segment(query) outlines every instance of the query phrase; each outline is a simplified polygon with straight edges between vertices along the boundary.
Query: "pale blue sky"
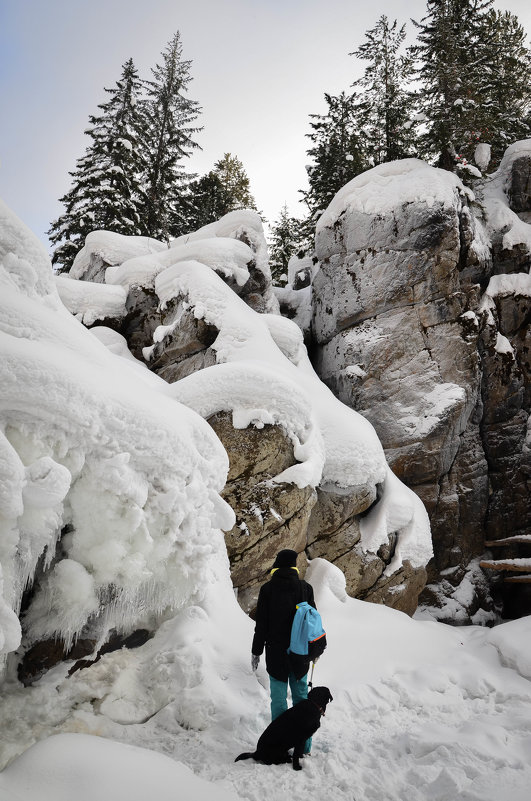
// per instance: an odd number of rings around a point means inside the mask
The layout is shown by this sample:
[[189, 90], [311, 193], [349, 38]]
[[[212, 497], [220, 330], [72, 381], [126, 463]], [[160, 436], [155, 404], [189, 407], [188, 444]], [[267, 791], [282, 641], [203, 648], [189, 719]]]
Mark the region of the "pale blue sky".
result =
[[[297, 213], [298, 190], [306, 183], [308, 114], [324, 111], [323, 92], [338, 93], [358, 77], [363, 66], [347, 55], [363, 41], [365, 31], [383, 14], [400, 22], [423, 17], [425, 0], [376, 0], [373, 4], [349, 0], [175, 0], [0, 0], [0, 195], [44, 242], [49, 222], [62, 211], [58, 198], [69, 188], [69, 174], [89, 141], [83, 134], [89, 116], [105, 98], [103, 86], [112, 87], [120, 75], [122, 63], [131, 56], [143, 77], [149, 77], [149, 70], [160, 58], [160, 52], [177, 29], [181, 32], [185, 59], [192, 59], [190, 94], [204, 109], [198, 123], [205, 128], [197, 139], [204, 150], [193, 157], [189, 167], [203, 174], [227, 151], [239, 156], [247, 171], [257, 203], [269, 218], [274, 220], [285, 201]], [[508, 0], [495, 5], [515, 12], [526, 29], [531, 32], [531, 3], [527, 0]]]

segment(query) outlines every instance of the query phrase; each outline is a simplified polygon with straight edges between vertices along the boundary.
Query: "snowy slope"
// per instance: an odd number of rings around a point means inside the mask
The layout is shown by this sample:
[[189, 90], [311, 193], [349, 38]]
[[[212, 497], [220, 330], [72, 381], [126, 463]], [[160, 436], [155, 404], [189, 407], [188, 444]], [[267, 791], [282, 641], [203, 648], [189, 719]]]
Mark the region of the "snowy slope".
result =
[[[22, 699], [13, 694], [4, 703], [18, 737], [25, 725], [28, 739], [56, 731], [71, 732], [69, 739], [52, 738], [13, 762], [0, 776], [0, 801], [17, 801], [44, 776], [38, 800], [67, 799], [69, 790], [82, 800], [105, 795], [116, 786], [116, 801], [134, 801], [140, 797], [116, 774], [130, 771], [133, 778], [141, 765], [154, 799], [167, 799], [168, 782], [180, 798], [217, 799], [223, 797], [274, 801], [335, 798], [339, 801], [502, 801], [527, 799], [531, 778], [531, 620], [527, 618], [492, 629], [470, 627], [459, 629], [428, 621], [413, 620], [399, 612], [346, 597], [341, 571], [322, 560], [313, 560], [309, 572], [330, 644], [315, 669], [314, 683], [329, 686], [334, 697], [301, 773], [295, 774], [289, 766], [268, 766], [232, 762], [239, 751], [251, 749], [268, 721], [266, 679], [262, 664], [255, 678], [249, 666], [251, 631], [248, 620], [225, 589], [223, 577], [209, 587], [203, 613], [196, 611], [169, 624], [157, 640], [158, 657], [149, 644], [136, 651], [105, 655], [99, 668], [73, 675], [68, 686], [57, 673], [27, 691], [22, 715]], [[178, 763], [172, 770], [156, 754], [128, 752], [111, 745], [105, 749], [83, 737], [76, 744], [73, 732], [92, 733], [156, 751], [190, 767], [196, 775], [212, 784], [204, 796]], [[156, 699], [147, 664], [155, 671], [164, 666], [174, 691], [180, 679], [176, 665], [188, 667], [184, 698]], [[134, 687], [136, 719], [126, 721], [126, 710], [119, 705]], [[187, 704], [192, 704], [196, 715], [194, 730], [181, 727]], [[77, 706], [70, 717], [60, 721], [66, 694]], [[43, 731], [43, 719], [56, 716], [56, 728]], [[197, 665], [212, 663], [197, 684]], [[65, 765], [65, 754], [73, 754], [69, 771]], [[116, 678], [109, 693], [109, 676]], [[76, 789], [83, 782], [82, 796]]]

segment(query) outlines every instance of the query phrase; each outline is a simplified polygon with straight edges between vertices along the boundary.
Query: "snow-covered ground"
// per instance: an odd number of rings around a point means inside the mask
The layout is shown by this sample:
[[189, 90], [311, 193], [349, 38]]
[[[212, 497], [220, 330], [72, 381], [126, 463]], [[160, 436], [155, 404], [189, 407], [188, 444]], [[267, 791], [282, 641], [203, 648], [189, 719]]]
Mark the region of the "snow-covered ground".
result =
[[[531, 784], [531, 619], [527, 618], [493, 628], [455, 628], [429, 621], [413, 620], [398, 611], [346, 598], [341, 571], [322, 560], [313, 560], [309, 572], [330, 644], [315, 669], [314, 684], [330, 686], [334, 699], [314, 739], [312, 756], [304, 761], [302, 773], [288, 767], [233, 761], [238, 752], [251, 749], [268, 721], [268, 699], [264, 666], [253, 676], [249, 663], [252, 625], [232, 599], [226, 576], [213, 585], [202, 612], [188, 613], [188, 622], [170, 623], [154, 645], [104, 656], [99, 665], [64, 680], [56, 671], [29, 690], [14, 692], [4, 700], [3, 725], [11, 714], [10, 737], [43, 736], [46, 716], [57, 717], [56, 731], [71, 732], [43, 740], [14, 761], [0, 775], [0, 801], [58, 801], [108, 799], [115, 801], [164, 801], [175, 798], [195, 801], [333, 799], [340, 801], [465, 801], [528, 801]], [[154, 699], [144, 669], [149, 663], [154, 674], [165, 663], [169, 680], [177, 683], [170, 656], [189, 669], [189, 686], [145, 722], [117, 723], [126, 719], [125, 696], [135, 699], [140, 716]], [[196, 730], [179, 726], [180, 704], [196, 703]], [[194, 686], [193, 663], [200, 658], [210, 669], [201, 671], [201, 684]], [[77, 698], [77, 707], [67, 720], [60, 721], [67, 695], [69, 705]], [[114, 688], [102, 699], [102, 686], [115, 673]]]

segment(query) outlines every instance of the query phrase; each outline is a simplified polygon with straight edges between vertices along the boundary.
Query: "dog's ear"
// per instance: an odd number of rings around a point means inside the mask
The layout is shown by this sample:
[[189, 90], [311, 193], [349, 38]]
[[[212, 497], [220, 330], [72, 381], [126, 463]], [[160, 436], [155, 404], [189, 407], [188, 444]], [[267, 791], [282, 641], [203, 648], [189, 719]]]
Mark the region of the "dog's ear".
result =
[[331, 702], [333, 701], [333, 697], [331, 693], [330, 692], [329, 690], [329, 701], [327, 702]]

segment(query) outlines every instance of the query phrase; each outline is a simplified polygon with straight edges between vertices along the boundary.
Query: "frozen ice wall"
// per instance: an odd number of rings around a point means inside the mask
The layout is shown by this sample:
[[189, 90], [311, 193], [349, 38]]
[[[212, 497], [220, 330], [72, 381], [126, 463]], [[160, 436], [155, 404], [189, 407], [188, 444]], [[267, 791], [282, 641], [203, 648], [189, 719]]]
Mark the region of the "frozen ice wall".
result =
[[11, 651], [19, 645], [20, 631], [17, 616], [25, 589], [34, 584], [34, 595], [22, 622], [28, 639], [59, 636], [68, 644], [95, 621], [105, 628], [115, 627], [124, 632], [164, 610], [177, 608], [201, 594], [210, 555], [224, 546], [219, 529], [233, 526], [233, 514], [218, 494], [224, 484], [228, 467], [227, 455], [205, 420], [166, 395], [166, 383], [142, 367], [113, 353], [66, 310], [57, 294], [50, 263], [40, 243], [2, 203], [0, 216], [0, 651]]

